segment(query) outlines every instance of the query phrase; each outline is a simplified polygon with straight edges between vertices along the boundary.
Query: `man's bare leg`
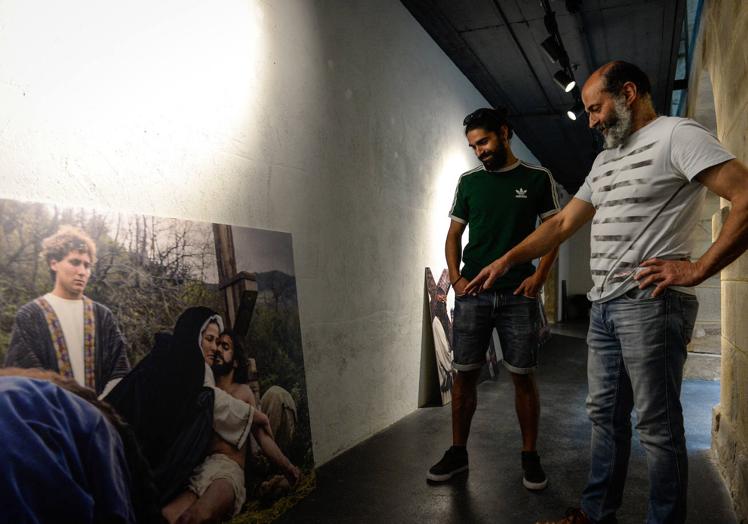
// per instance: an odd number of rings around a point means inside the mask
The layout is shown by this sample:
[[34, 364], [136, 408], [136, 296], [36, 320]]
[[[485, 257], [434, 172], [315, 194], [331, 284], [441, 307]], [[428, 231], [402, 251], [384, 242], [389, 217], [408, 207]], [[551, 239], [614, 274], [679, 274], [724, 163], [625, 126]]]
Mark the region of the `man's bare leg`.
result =
[[452, 391], [452, 422], [453, 446], [466, 446], [470, 430], [471, 422], [477, 406], [477, 383], [480, 373], [480, 369], [467, 371], [457, 371]]
[[232, 484], [228, 479], [216, 479], [210, 485], [203, 495], [183, 513], [177, 520], [177, 524], [217, 523], [230, 516], [234, 507], [234, 492]]
[[539, 395], [536, 382], [533, 374], [522, 374], [510, 373], [515, 387], [515, 407], [522, 435], [522, 451], [535, 451], [538, 433], [540, 408]]
[[430, 469], [427, 475], [427, 480], [435, 482], [443, 482], [449, 480], [455, 475], [468, 470], [468, 459], [466, 446], [469, 435], [472, 419], [477, 406], [477, 381], [480, 374], [480, 369], [467, 371], [457, 371], [452, 390], [452, 422], [453, 446], [448, 449], [442, 459]]
[[191, 491], [188, 490], [183, 492], [176, 497], [168, 504], [162, 508], [162, 516], [166, 519], [169, 524], [174, 524], [181, 515], [183, 513], [199, 498]]

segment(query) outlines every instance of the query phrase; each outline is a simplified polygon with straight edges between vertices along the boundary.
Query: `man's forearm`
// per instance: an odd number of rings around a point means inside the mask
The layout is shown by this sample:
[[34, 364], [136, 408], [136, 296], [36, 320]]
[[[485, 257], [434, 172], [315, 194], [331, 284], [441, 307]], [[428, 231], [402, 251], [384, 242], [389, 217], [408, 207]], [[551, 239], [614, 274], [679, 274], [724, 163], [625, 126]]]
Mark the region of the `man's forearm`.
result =
[[445, 245], [445, 255], [447, 263], [450, 282], [454, 285], [460, 277], [461, 247], [461, 238], [455, 235], [449, 234], [447, 237]]
[[710, 247], [699, 259], [696, 263], [701, 281], [705, 280], [724, 268], [741, 255], [748, 247], [748, 196], [744, 196], [732, 202], [732, 207], [726, 220], [716, 240]]
[[545, 282], [552, 268], [556, 258], [559, 250], [558, 245], [549, 252], [547, 254], [543, 255], [539, 262], [537, 267], [536, 272], [543, 283]]
[[291, 462], [289, 460], [280, 449], [275, 441], [264, 428], [259, 428], [256, 430], [253, 429], [253, 434], [256, 440], [266, 457], [279, 467], [283, 469], [287, 469], [291, 466]]
[[596, 209], [589, 203], [573, 197], [570, 202], [557, 214], [545, 221], [528, 237], [502, 257], [503, 262], [511, 266], [540, 257], [549, 253], [578, 230], [583, 225], [593, 218]]
[[[552, 219], [544, 222], [531, 234], [516, 246], [507, 252], [502, 258], [511, 266], [542, 257], [537, 270], [545, 269], [545, 276], [549, 272], [558, 250], [558, 246], [562, 240], [560, 229], [560, 220]], [[553, 254], [552, 258], [549, 257]]]
[[[565, 240], [593, 217], [595, 213], [595, 209], [590, 203], [580, 199], [572, 198], [562, 211], [544, 222], [530, 235], [503, 256], [482, 269], [478, 275], [464, 288], [465, 293], [473, 293], [490, 288], [498, 278], [505, 274], [514, 265], [543, 256], [555, 249]], [[543, 265], [543, 271], [549, 271], [554, 258], [550, 258]]]

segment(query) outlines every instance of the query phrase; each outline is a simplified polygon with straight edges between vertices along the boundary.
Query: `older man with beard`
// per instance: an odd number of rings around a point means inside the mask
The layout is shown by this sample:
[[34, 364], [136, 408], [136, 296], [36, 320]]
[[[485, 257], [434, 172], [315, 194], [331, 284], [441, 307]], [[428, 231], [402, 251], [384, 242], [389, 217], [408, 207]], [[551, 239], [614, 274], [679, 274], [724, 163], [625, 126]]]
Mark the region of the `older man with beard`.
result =
[[[466, 289], [470, 293], [490, 286], [495, 278], [519, 262], [537, 257], [559, 245], [594, 216], [591, 233], [591, 270], [594, 286], [587, 296], [593, 301], [588, 338], [588, 386], [587, 410], [592, 423], [591, 466], [580, 509], [571, 509], [557, 524], [616, 522], [615, 512], [620, 507], [630, 451], [630, 412], [636, 408], [640, 440], [647, 456], [650, 489], [647, 523], [684, 523], [686, 516], [687, 458], [680, 393], [683, 369], [698, 307], [692, 288], [735, 260], [748, 247], [748, 169], [723, 148], [712, 134], [691, 119], [657, 116], [651, 101], [649, 80], [637, 66], [619, 61], [604, 65], [586, 81], [582, 94], [590, 125], [605, 136], [606, 149], [598, 155], [580, 191], [560, 213], [542, 225], [515, 248], [482, 270]], [[706, 188], [731, 201], [733, 207], [716, 241], [697, 261], [690, 261], [689, 235], [698, 222]]]

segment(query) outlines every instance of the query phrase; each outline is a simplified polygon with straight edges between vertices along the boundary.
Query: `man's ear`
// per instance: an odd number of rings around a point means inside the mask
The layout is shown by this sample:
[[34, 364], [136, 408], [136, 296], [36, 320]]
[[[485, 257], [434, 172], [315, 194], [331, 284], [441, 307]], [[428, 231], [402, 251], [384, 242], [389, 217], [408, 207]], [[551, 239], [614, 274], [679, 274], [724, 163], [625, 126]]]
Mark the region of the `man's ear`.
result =
[[502, 125], [500, 129], [501, 136], [502, 140], [509, 142], [509, 129], [507, 125]]
[[630, 106], [638, 96], [638, 88], [634, 82], [628, 81], [622, 87], [622, 93], [624, 94], [627, 104]]

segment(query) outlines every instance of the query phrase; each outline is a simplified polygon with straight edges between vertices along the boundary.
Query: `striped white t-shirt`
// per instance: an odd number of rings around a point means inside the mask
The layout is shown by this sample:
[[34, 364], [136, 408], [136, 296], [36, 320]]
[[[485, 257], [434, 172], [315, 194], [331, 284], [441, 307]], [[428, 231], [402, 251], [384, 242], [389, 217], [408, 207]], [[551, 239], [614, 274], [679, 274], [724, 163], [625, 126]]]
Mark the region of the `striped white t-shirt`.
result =
[[623, 146], [601, 152], [594, 162], [591, 170], [575, 197], [592, 204], [596, 210], [591, 229], [591, 250], [590, 269], [594, 285], [588, 294], [589, 300], [602, 302], [619, 296], [638, 285], [634, 277], [640, 263], [654, 257], [666, 259], [688, 259], [691, 255], [691, 233], [699, 221], [706, 188], [693, 178], [707, 168], [734, 158], [709, 131], [693, 120], [674, 117], [659, 117], [630, 136]]

